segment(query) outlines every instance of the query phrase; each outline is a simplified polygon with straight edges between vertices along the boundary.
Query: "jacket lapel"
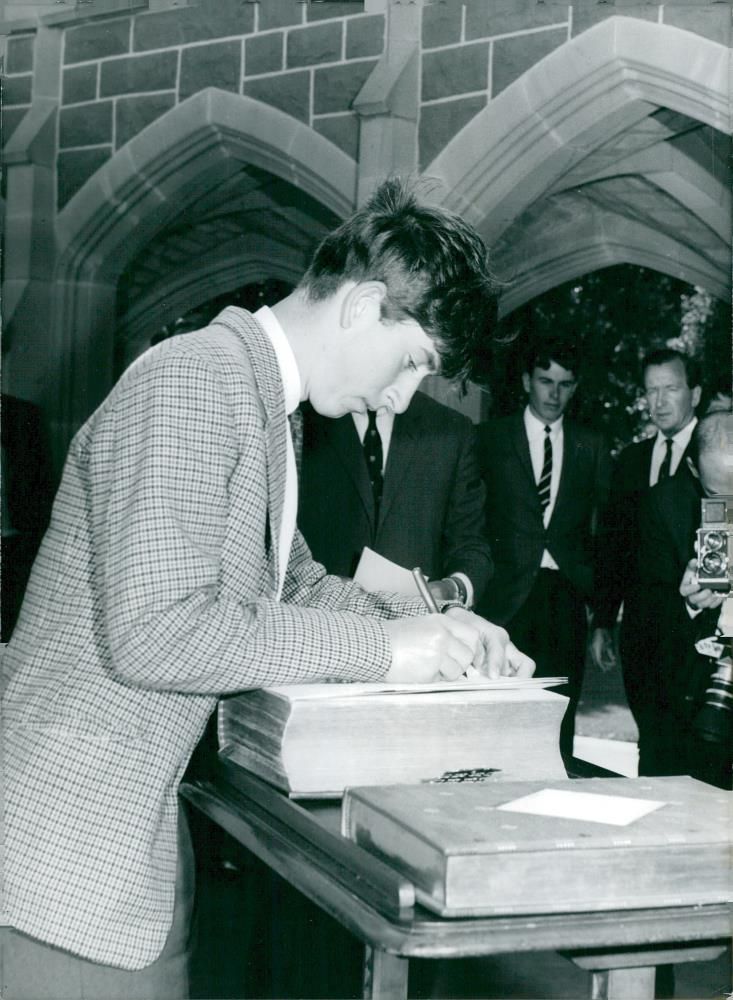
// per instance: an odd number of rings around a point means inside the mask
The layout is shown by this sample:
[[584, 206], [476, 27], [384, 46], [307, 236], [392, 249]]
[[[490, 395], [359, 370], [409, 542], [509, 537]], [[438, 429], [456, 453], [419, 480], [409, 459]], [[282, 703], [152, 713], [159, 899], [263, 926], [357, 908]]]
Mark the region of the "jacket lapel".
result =
[[574, 494], [573, 474], [577, 466], [577, 453], [579, 446], [578, 437], [572, 423], [563, 420], [563, 457], [557, 495], [550, 521], [562, 510], [563, 506]]
[[653, 448], [657, 433], [647, 438], [640, 442], [635, 454], [638, 464], [633, 473], [634, 480], [630, 487], [637, 491], [643, 491], [649, 488], [649, 481]]
[[529, 444], [524, 421], [523, 413], [515, 415], [511, 429], [512, 443], [518, 457], [520, 468], [527, 481], [528, 494], [536, 501], [537, 510], [541, 515], [541, 508], [532, 466]]
[[422, 419], [417, 411], [416, 400], [407, 411], [395, 416], [385, 470], [383, 492], [380, 506], [379, 523], [384, 521], [393, 503], [403, 488], [402, 484], [411, 476], [414, 463], [421, 457], [427, 438], [421, 438]]
[[251, 315], [238, 307], [227, 307], [214, 321], [235, 332], [240, 338], [252, 368], [258, 394], [263, 406], [265, 417], [266, 475], [267, 483], [269, 530], [268, 575], [274, 592], [277, 592], [279, 569], [279, 548], [285, 496], [287, 443], [286, 435], [290, 433], [285, 411], [284, 394], [281, 375], [274, 350], [264, 331]]
[[368, 516], [370, 523], [374, 528], [374, 502], [370, 483], [360, 441], [351, 415], [347, 414], [334, 420], [316, 415], [328, 446], [333, 450], [342, 466], [352, 482]]

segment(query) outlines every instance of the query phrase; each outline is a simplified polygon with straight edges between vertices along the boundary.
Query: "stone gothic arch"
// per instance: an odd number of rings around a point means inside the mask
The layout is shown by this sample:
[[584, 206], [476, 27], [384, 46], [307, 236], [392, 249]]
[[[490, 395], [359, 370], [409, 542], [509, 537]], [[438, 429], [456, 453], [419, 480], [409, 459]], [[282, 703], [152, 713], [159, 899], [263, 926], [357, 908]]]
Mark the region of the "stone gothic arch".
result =
[[[106, 393], [113, 380], [113, 360], [115, 345], [117, 283], [127, 264], [185, 209], [205, 197], [213, 184], [224, 184], [245, 168], [253, 168], [294, 188], [320, 206], [330, 225], [353, 209], [356, 186], [356, 166], [353, 160], [313, 130], [276, 109], [253, 99], [209, 87], [173, 108], [126, 144], [84, 184], [58, 215], [56, 231], [57, 250], [51, 293], [52, 340], [55, 369], [45, 376], [54, 398], [48, 399], [49, 409], [60, 416], [53, 430], [55, 439], [63, 443]], [[214, 259], [210, 269], [199, 259], [197, 279], [184, 287], [180, 281], [164, 287], [146, 303], [162, 323], [171, 317], [165, 294], [171, 292], [173, 308], [183, 311], [200, 301], [202, 283], [209, 280], [218, 293], [261, 274], [265, 260], [275, 262], [274, 276], [292, 278], [302, 271], [303, 258], [285, 242], [264, 241], [237, 259]], [[234, 268], [242, 267], [243, 281], [236, 280]], [[132, 322], [130, 336], [140, 332]]]
[[[425, 171], [440, 182], [443, 202], [473, 222], [493, 249], [501, 272], [512, 283], [502, 308], [507, 312], [561, 280], [569, 280], [595, 268], [621, 262], [638, 262], [707, 287], [718, 296], [730, 294], [729, 232], [719, 224], [730, 217], [730, 197], [725, 170], [674, 144], [687, 131], [702, 128], [706, 134], [731, 135], [729, 52], [725, 46], [674, 27], [615, 15], [576, 37], [534, 65], [465, 126]], [[633, 237], [630, 244], [618, 236], [625, 231]], [[557, 238], [558, 220], [562, 220], [562, 238]], [[594, 232], [588, 232], [590, 218], [596, 221]]]
[[273, 107], [254, 99], [209, 87], [172, 108], [122, 147], [71, 199], [58, 216], [58, 275], [62, 280], [118, 275], [131, 257], [187, 203], [204, 193], [213, 177], [220, 178], [236, 170], [239, 163], [248, 163], [287, 181], [342, 218], [353, 208], [357, 167], [352, 159], [309, 127]]

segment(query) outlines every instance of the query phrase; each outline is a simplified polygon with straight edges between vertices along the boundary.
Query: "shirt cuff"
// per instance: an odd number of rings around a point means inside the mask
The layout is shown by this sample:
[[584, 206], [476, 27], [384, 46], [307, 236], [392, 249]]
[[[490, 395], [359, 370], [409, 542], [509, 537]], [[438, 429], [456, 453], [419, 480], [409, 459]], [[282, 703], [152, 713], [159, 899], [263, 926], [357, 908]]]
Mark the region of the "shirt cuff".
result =
[[468, 609], [472, 609], [474, 604], [474, 590], [470, 579], [463, 573], [459, 572], [450, 573], [451, 578], [455, 579], [461, 582], [466, 592], [466, 600], [464, 606]]

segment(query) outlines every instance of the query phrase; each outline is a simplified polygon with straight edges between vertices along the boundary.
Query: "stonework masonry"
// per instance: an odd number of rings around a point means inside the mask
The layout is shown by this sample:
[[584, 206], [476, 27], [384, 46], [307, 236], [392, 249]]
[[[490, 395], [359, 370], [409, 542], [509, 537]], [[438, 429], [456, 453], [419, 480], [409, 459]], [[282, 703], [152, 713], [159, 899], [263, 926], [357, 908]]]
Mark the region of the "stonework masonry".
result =
[[5, 241], [3, 379], [7, 390], [44, 406], [59, 461], [71, 434], [112, 384], [115, 356], [131, 360], [145, 345], [148, 317], [167, 324], [209, 297], [267, 277], [296, 281], [312, 244], [391, 171], [425, 173], [438, 200], [476, 225], [508, 279], [501, 307], [509, 310], [561, 282], [621, 261], [659, 269], [726, 297], [730, 288], [730, 4], [716, 0], [201, 0], [99, 0], [65, 5], [39, 2], [36, 17], [0, 0], [0, 12], [14, 10], [0, 26], [3, 63], [2, 126]]
[[[314, 128], [350, 156], [358, 157], [358, 123], [351, 105], [384, 51], [385, 15], [364, 13], [364, 4], [349, 2], [300, 3], [295, 0], [268, 0], [259, 3], [236, 0], [204, 0], [195, 6], [90, 21], [64, 28], [61, 102], [65, 109], [60, 116], [57, 169], [59, 210], [103, 161], [171, 107], [207, 87], [214, 86], [266, 102]], [[465, 3], [426, 3], [423, 10], [420, 61], [418, 164], [424, 169], [468, 121], [530, 67], [571, 38], [613, 14], [659, 20], [711, 38], [721, 37], [727, 29], [725, 5], [624, 3], [574, 4], [528, 0], [469, 0]], [[3, 102], [3, 135], [6, 142], [32, 103], [34, 33], [20, 31], [8, 37]]]

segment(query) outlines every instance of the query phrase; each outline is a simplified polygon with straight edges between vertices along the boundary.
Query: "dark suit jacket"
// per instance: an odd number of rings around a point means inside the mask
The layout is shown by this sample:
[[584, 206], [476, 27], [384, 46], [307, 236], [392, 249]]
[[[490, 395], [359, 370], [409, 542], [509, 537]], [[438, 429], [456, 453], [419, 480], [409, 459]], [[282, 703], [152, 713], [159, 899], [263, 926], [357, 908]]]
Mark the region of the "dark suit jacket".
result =
[[640, 585], [638, 649], [647, 665], [648, 695], [659, 708], [683, 714], [700, 701], [710, 672], [710, 660], [695, 653], [694, 644], [697, 638], [714, 633], [720, 610], [704, 611], [691, 620], [679, 591], [679, 585], [689, 559], [693, 557], [695, 536], [700, 520], [702, 488], [686, 468], [678, 470], [678, 474], [648, 490], [642, 499], [639, 512], [640, 544], [639, 577]]
[[2, 450], [3, 532], [0, 560], [1, 567], [0, 638], [7, 643], [15, 625], [32, 565], [49, 518], [53, 497], [53, 477], [51, 459], [40, 408], [25, 400], [2, 393], [1, 426]]
[[480, 609], [490, 620], [503, 624], [508, 623], [526, 601], [539, 571], [543, 551], [546, 547], [557, 563], [561, 573], [588, 599], [593, 588], [593, 533], [597, 513], [607, 500], [611, 458], [600, 434], [564, 420], [563, 461], [558, 493], [549, 526], [545, 531], [522, 412], [481, 425], [478, 434], [479, 458], [487, 491], [487, 523], [495, 566], [494, 576]]
[[406, 412], [395, 417], [384, 477], [383, 494], [377, 523], [370, 485], [358, 435], [351, 416], [328, 420], [304, 406], [304, 418], [298, 524], [314, 555], [331, 573], [352, 576], [364, 544], [407, 569], [418, 565], [432, 579], [460, 571], [470, 578], [478, 599], [492, 572], [491, 552], [485, 535], [483, 517], [484, 490], [476, 465], [474, 428], [468, 418], [418, 391]]
[[[624, 660], [637, 656], [636, 645], [640, 629], [639, 623], [641, 594], [639, 576], [639, 551], [641, 543], [639, 520], [639, 512], [642, 499], [649, 491], [649, 475], [655, 437], [627, 445], [620, 454], [612, 477], [610, 499], [601, 527], [598, 551], [597, 584], [594, 608], [594, 626], [610, 628], [615, 624], [621, 603], [625, 603], [621, 640]], [[677, 467], [675, 475], [688, 475], [686, 457], [690, 451], [689, 445]]]
[[53, 479], [50, 454], [40, 409], [33, 403], [10, 395], [2, 394], [0, 414], [4, 480], [2, 486], [5, 492], [5, 501], [12, 526], [16, 531], [31, 535], [39, 542], [47, 525], [53, 497]]

